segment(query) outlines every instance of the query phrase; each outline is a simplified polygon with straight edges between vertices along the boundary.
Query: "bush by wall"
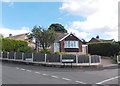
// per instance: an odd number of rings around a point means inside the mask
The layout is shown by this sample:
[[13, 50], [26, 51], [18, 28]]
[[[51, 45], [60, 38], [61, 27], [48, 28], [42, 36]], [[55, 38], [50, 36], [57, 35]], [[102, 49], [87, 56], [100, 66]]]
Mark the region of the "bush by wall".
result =
[[2, 38], [2, 51], [6, 51], [9, 52], [13, 51], [18, 52], [32, 52], [32, 48], [27, 45], [29, 44], [25, 41], [17, 40], [6, 38]]
[[50, 50], [46, 49], [45, 50], [41, 50], [40, 53], [48, 54], [52, 54], [52, 52]]
[[117, 55], [120, 50], [120, 44], [119, 43], [115, 43], [105, 42], [107, 43], [103, 42], [100, 42], [96, 43], [89, 43], [88, 46], [88, 52], [93, 55], [97, 54], [95, 55], [108, 56], [112, 56]]
[[56, 51], [55, 54], [60, 55], [61, 53], [62, 52]]
[[21, 52], [34, 52], [32, 48], [28, 46], [23, 46], [25, 47], [20, 47], [18, 51]]

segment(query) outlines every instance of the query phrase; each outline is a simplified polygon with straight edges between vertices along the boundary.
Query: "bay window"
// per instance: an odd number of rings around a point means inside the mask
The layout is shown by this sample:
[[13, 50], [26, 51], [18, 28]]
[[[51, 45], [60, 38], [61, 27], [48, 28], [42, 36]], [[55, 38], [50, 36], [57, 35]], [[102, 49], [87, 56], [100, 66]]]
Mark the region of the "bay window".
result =
[[64, 48], [79, 48], [78, 41], [64, 41]]

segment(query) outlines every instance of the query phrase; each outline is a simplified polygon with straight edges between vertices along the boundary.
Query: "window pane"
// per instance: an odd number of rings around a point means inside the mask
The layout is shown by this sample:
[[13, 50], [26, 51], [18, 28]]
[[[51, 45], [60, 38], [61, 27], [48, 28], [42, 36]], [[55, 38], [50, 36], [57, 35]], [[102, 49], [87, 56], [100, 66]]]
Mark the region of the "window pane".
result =
[[70, 41], [66, 41], [68, 42], [68, 44], [67, 48], [70, 48]]
[[71, 40], [71, 44], [70, 48], [74, 48], [73, 40], [72, 42]]
[[66, 49], [68, 46], [68, 41], [66, 41]]
[[67, 45], [67, 41], [64, 41], [64, 46], [66, 49]]
[[79, 48], [78, 43], [78, 41], [76, 41], [76, 47]]
[[76, 48], [76, 41], [74, 41], [74, 48]]

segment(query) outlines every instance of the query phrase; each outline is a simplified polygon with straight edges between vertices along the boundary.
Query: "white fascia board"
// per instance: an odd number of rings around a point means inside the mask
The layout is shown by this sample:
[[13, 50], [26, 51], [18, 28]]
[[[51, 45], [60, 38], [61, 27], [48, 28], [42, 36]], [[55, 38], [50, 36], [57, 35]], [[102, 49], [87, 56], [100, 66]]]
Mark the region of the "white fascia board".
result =
[[69, 34], [60, 39], [59, 41], [62, 41], [63, 40], [71, 34], [70, 32]]
[[63, 40], [71, 34], [78, 38], [80, 40], [78, 37], [71, 33], [69, 33], [69, 34], [60, 39], [59, 41], [62, 41]]

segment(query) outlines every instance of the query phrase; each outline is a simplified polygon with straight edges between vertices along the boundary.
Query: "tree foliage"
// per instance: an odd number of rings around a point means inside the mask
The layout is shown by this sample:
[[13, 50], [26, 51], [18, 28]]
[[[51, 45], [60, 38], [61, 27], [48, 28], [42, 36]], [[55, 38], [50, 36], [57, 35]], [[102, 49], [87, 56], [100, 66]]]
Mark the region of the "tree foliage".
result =
[[39, 42], [38, 38], [39, 32], [40, 32], [42, 28], [39, 26], [39, 27], [36, 25], [35, 25], [32, 30], [31, 33], [29, 33], [27, 34], [28, 40], [32, 40], [35, 39], [35, 50], [39, 51], [38, 50], [39, 46]]
[[35, 25], [32, 30], [31, 32], [33, 33], [28, 33], [27, 35], [28, 39], [33, 40], [35, 37], [37, 40], [38, 36], [38, 35], [40, 31], [42, 28], [39, 26], [38, 28], [37, 25]]
[[56, 35], [55, 31], [49, 29], [47, 30], [39, 26], [34, 26], [33, 30], [32, 28], [32, 33], [28, 36], [32, 39], [35, 38], [36, 49], [38, 49], [41, 45], [44, 51], [45, 50], [49, 47], [50, 47], [51, 44], [54, 43], [55, 37], [56, 39]]
[[50, 45], [54, 43], [56, 36], [56, 35], [55, 31], [51, 30], [48, 30], [42, 29], [39, 34], [38, 36], [38, 40], [39, 40], [41, 45], [44, 50], [48, 48], [46, 47], [50, 47]]
[[67, 31], [64, 27], [63, 25], [56, 23], [58, 24], [51, 24], [48, 29], [51, 30], [53, 30], [57, 32], [67, 33]]

